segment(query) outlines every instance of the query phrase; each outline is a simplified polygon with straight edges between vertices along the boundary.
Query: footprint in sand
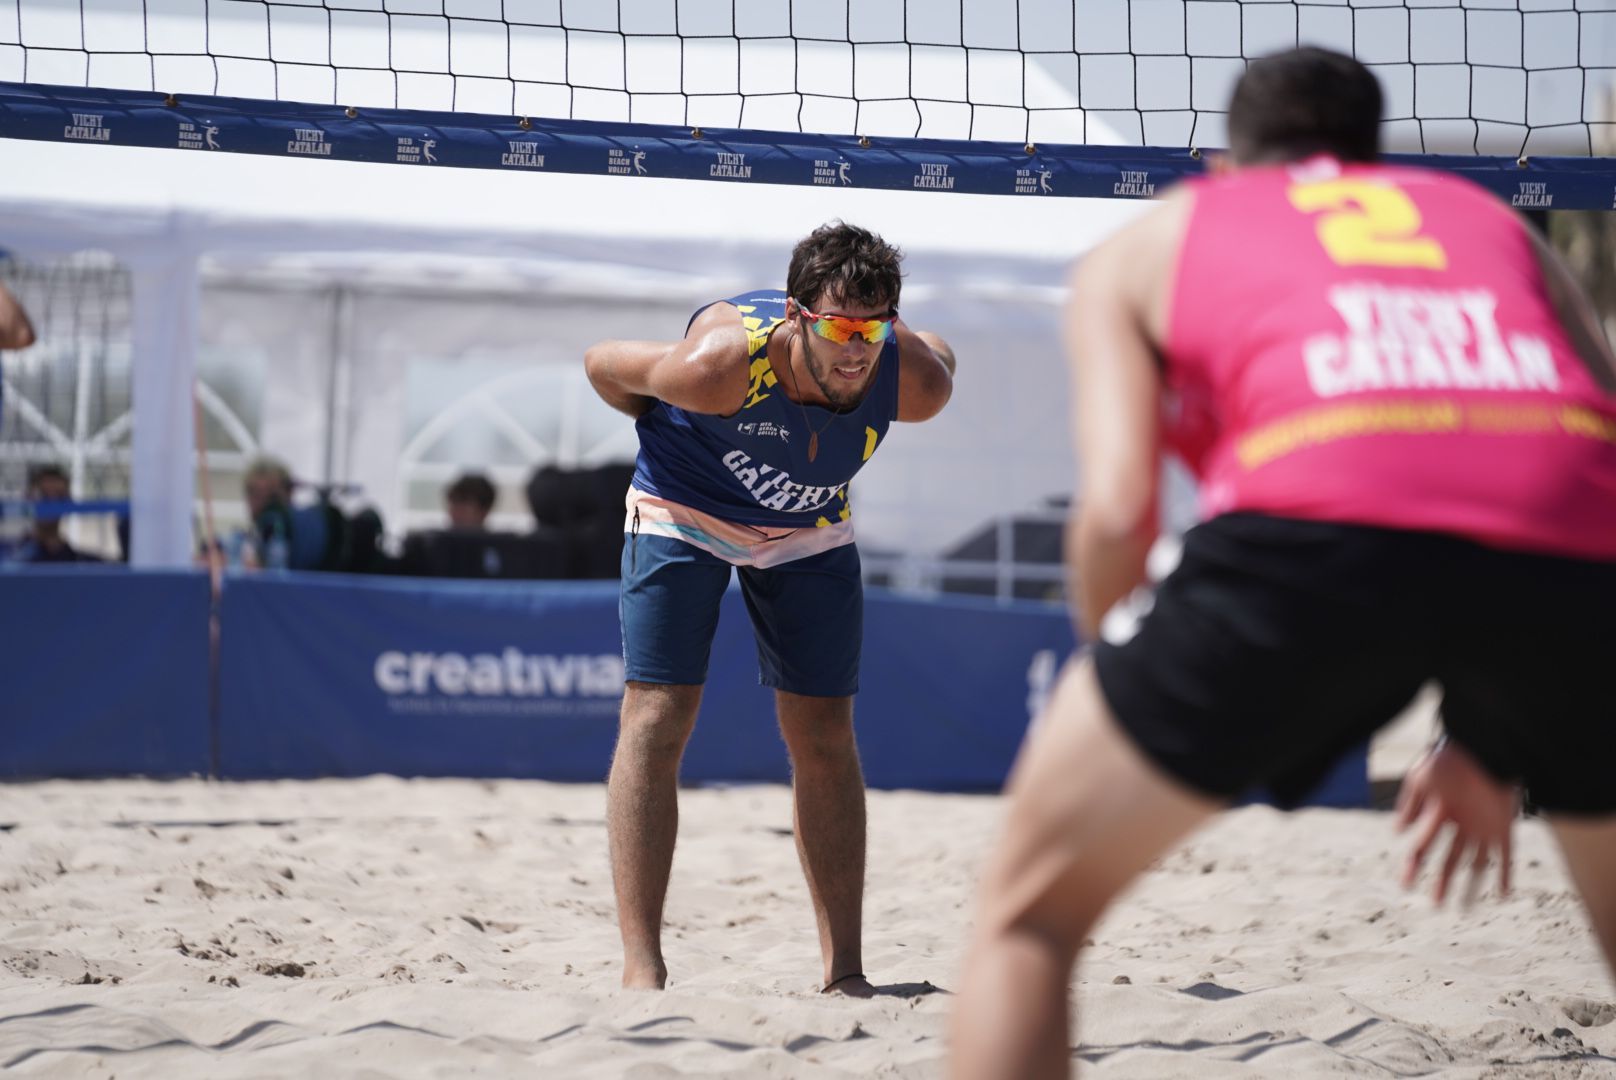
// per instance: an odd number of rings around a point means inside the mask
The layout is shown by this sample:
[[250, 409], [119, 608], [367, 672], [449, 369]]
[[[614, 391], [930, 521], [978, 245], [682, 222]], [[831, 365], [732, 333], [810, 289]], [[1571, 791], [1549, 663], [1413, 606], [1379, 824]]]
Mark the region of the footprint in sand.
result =
[[1616, 1020], [1616, 1004], [1584, 998], [1564, 998], [1557, 1003], [1565, 1016], [1581, 1027], [1601, 1027]]

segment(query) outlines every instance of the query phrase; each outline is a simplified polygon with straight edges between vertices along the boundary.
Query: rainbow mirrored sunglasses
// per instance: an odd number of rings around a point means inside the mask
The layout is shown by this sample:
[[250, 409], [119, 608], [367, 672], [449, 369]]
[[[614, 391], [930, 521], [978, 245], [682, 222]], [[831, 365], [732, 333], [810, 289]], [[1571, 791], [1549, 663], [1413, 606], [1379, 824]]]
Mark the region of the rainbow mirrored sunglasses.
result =
[[862, 336], [869, 344], [880, 344], [892, 335], [897, 315], [896, 309], [876, 318], [856, 318], [838, 315], [814, 313], [799, 301], [798, 306], [802, 314], [810, 320], [814, 333], [836, 344], [845, 344], [855, 336]]

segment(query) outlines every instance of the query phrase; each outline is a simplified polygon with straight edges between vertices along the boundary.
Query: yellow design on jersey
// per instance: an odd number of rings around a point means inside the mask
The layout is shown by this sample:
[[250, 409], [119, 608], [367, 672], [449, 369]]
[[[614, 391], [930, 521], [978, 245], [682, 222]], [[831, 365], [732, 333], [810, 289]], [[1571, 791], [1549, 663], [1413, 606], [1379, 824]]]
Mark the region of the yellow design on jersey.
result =
[[[770, 394], [764, 391], [775, 387], [777, 379], [764, 351], [773, 328], [783, 322], [783, 318], [771, 318], [765, 323], [763, 319], [743, 317], [743, 323], [748, 333], [748, 353], [750, 360], [749, 376], [750, 382], [747, 399], [742, 409], [749, 408], [768, 398]], [[755, 309], [749, 307], [741, 307], [742, 312]]]
[[866, 441], [862, 457], [862, 461], [868, 461], [875, 451], [879, 435], [872, 427], [866, 427]]
[[[851, 509], [847, 502], [846, 487], [838, 488], [836, 494], [842, 501], [842, 507], [837, 513], [838, 520], [845, 521], [851, 517]], [[829, 527], [832, 523], [826, 516], [819, 516], [815, 522], [815, 527], [820, 528]]]
[[1319, 241], [1334, 263], [1345, 266], [1362, 265], [1439, 270], [1447, 269], [1447, 254], [1439, 241], [1420, 232], [1424, 221], [1414, 201], [1397, 186], [1353, 177], [1292, 184], [1287, 193], [1292, 206], [1305, 215], [1322, 212], [1315, 227]]

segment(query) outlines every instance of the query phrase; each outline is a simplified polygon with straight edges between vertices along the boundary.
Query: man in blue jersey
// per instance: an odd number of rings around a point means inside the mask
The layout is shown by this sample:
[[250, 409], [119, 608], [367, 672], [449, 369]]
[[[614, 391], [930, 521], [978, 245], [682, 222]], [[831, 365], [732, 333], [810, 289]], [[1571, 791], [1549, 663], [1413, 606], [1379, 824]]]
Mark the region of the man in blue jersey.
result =
[[940, 337], [910, 330], [897, 316], [902, 255], [875, 234], [837, 222], [815, 230], [793, 250], [785, 290], [757, 290], [700, 308], [679, 342], [605, 341], [585, 353], [589, 379], [605, 402], [636, 418], [641, 446], [629, 499], [620, 597], [627, 683], [608, 791], [608, 827], [619, 920], [625, 950], [624, 987], [662, 989], [667, 979], [659, 932], [676, 835], [678, 767], [699, 706], [722, 595], [736, 567], [757, 642], [762, 684], [775, 689], [779, 723], [792, 761], [795, 836], [817, 919], [827, 991], [863, 996], [874, 992], [862, 973], [861, 926], [865, 844], [864, 790], [851, 720], [862, 634], [862, 585], [846, 485], [881, 444], [892, 421], [925, 421], [940, 412], [952, 393], [953, 354]]

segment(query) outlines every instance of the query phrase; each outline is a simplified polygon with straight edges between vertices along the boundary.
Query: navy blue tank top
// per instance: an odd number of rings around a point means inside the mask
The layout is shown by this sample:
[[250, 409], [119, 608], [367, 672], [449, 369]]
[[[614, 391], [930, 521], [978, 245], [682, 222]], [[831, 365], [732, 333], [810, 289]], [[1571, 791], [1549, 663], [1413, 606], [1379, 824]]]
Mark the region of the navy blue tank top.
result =
[[[730, 417], [693, 413], [660, 401], [636, 422], [640, 443], [633, 485], [642, 491], [733, 522], [758, 526], [785, 527], [826, 526], [849, 517], [846, 485], [872, 455], [898, 413], [899, 353], [895, 334], [884, 343], [870, 390], [857, 408], [843, 414], [819, 405], [801, 405], [786, 396], [766, 353], [771, 331], [784, 321], [787, 294], [779, 290], [757, 290], [724, 300], [739, 309], [748, 337], [749, 390], [743, 406]], [[811, 432], [818, 432], [816, 460], [807, 460]]]

